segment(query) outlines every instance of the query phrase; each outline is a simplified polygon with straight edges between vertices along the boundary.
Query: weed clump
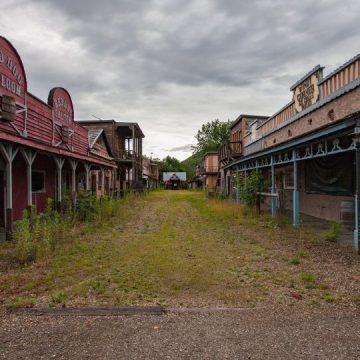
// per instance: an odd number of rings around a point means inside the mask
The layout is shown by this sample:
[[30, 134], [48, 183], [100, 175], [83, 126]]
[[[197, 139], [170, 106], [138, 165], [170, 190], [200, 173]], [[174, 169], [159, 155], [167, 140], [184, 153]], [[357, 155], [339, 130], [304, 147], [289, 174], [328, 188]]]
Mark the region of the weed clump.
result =
[[329, 228], [324, 234], [324, 236], [325, 240], [329, 241], [334, 242], [338, 239], [341, 229], [341, 224], [339, 223], [332, 223]]
[[15, 241], [15, 257], [20, 264], [27, 264], [32, 262], [39, 258], [45, 258], [52, 255], [59, 245], [73, 239], [73, 234], [77, 229], [87, 225], [94, 224], [101, 227], [108, 220], [114, 217], [118, 214], [121, 202], [128, 202], [133, 195], [127, 195], [125, 199], [120, 201], [105, 196], [99, 199], [94, 196], [86, 194], [80, 194], [74, 205], [69, 197], [65, 197], [61, 207], [60, 212], [56, 211], [53, 201], [49, 198], [44, 213], [37, 215], [34, 207], [30, 209], [24, 210], [22, 218], [16, 222], [14, 237]]

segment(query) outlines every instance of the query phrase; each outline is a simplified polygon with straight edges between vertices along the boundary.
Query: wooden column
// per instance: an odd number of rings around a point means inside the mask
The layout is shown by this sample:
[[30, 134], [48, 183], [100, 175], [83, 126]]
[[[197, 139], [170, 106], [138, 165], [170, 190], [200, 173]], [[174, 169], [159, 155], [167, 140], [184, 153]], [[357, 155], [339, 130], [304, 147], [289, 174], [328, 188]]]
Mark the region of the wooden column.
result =
[[6, 162], [6, 219], [5, 217], [6, 223], [6, 237], [9, 241], [12, 237], [13, 231], [13, 183], [12, 164], [18, 152], [18, 148], [15, 148], [12, 144], [6, 143], [0, 143], [0, 150]]
[[70, 164], [72, 173], [71, 179], [72, 185], [71, 184], [72, 192], [72, 200], [73, 208], [75, 211], [76, 207], [76, 170], [78, 163], [78, 161], [76, 160], [70, 160]]
[[90, 171], [91, 165], [87, 163], [84, 163], [85, 173], [86, 171], [86, 177], [85, 188], [86, 192], [90, 192], [91, 191], [90, 186]]
[[116, 169], [112, 169], [111, 173], [112, 179], [111, 184], [112, 188], [111, 193], [111, 197], [115, 197], [114, 196], [116, 184], [117, 169], [115, 168]]
[[54, 157], [54, 159], [57, 169], [57, 207], [59, 210], [61, 206], [62, 196], [62, 170], [65, 160], [65, 158], [58, 157]]
[[356, 146], [355, 157], [355, 179], [356, 183], [355, 188], [355, 196], [354, 201], [355, 205], [354, 207], [355, 217], [354, 242], [354, 246], [358, 253], [360, 253], [359, 240], [359, 205], [360, 183], [360, 139], [356, 138], [355, 142]]
[[105, 193], [105, 171], [103, 167], [101, 167], [101, 171], [100, 169], [102, 175], [101, 178], [102, 176], [101, 187], [101, 195], [103, 196]]
[[298, 166], [297, 155], [295, 150], [293, 150], [293, 173], [294, 179], [293, 200], [293, 226], [295, 227], [299, 226], [299, 194], [298, 173]]
[[37, 152], [32, 151], [31, 149], [27, 149], [21, 148], [20, 150], [26, 163], [27, 169], [27, 182], [28, 192], [27, 190], [28, 198], [28, 207], [30, 208], [32, 205], [32, 165], [37, 155]]
[[272, 217], [275, 217], [276, 215], [276, 198], [275, 194], [276, 190], [275, 175], [274, 157], [272, 155], [271, 157], [271, 194], [272, 192], [271, 201], [271, 209]]

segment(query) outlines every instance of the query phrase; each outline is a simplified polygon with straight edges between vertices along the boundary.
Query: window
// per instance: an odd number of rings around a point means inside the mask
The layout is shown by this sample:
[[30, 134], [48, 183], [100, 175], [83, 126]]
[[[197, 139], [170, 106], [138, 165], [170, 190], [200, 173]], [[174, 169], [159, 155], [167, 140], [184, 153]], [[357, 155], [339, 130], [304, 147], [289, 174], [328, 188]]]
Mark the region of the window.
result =
[[45, 172], [43, 171], [32, 171], [32, 192], [45, 192]]

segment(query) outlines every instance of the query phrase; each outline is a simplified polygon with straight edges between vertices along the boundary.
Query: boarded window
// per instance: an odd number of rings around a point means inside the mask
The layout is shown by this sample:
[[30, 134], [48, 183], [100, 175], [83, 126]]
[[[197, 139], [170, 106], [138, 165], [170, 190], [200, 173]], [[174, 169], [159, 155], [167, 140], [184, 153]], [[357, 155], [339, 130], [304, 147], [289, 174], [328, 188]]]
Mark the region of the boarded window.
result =
[[351, 153], [345, 153], [332, 156], [316, 158], [305, 162], [305, 187], [307, 193], [337, 195], [349, 196], [353, 195], [354, 187], [354, 155]]
[[45, 192], [45, 173], [41, 171], [33, 171], [32, 174], [32, 192]]

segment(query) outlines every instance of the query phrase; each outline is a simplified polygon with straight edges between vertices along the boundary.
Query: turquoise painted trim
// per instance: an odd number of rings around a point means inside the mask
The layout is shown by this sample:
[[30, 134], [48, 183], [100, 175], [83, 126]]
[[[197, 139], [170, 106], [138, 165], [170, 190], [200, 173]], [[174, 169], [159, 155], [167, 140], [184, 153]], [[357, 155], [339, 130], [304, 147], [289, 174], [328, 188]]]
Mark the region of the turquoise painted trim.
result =
[[319, 138], [328, 136], [343, 130], [350, 128], [356, 124], [356, 120], [354, 119], [350, 121], [345, 121], [332, 126], [314, 133], [309, 134], [305, 136], [300, 139], [291, 141], [287, 143], [270, 149], [265, 151], [261, 151], [257, 152], [252, 155], [249, 155], [241, 159], [235, 161], [229, 164], [223, 168], [228, 168], [238, 164], [240, 164], [253, 159], [266, 156], [272, 154], [285, 150], [288, 150], [292, 148], [306, 143]]
[[293, 193], [293, 225], [294, 227], [298, 227], [299, 225], [299, 192], [298, 190], [294, 190]]
[[354, 211], [355, 221], [354, 238], [354, 247], [358, 252], [359, 248], [359, 241], [358, 237], [359, 233], [359, 222], [358, 217], [359, 213], [358, 204], [358, 194], [355, 194], [355, 207]]
[[298, 172], [298, 168], [297, 155], [296, 150], [292, 150], [293, 170], [294, 181], [293, 200], [293, 226], [298, 228], [299, 224], [299, 191]]
[[237, 177], [236, 192], [236, 200], [238, 205], [240, 205], [240, 196], [239, 181], [239, 171], [238, 169], [236, 173]]
[[[272, 194], [275, 194], [276, 187], [275, 180], [275, 168], [273, 162], [273, 157], [271, 157], [271, 177], [272, 185], [271, 183], [272, 189]], [[273, 196], [271, 198], [271, 207], [272, 217], [275, 217], [276, 215], [276, 198], [277, 197]]]

